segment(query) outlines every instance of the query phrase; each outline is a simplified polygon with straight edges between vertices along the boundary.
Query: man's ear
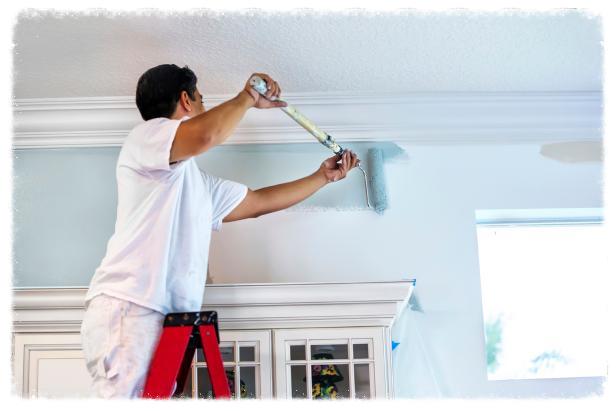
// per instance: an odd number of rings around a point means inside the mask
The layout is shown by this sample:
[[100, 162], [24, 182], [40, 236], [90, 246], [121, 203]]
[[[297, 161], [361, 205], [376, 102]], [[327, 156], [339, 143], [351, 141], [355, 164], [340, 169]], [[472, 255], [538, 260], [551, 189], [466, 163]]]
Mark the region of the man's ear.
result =
[[179, 103], [180, 103], [182, 107], [185, 111], [190, 112], [192, 111], [192, 102], [188, 93], [184, 90], [183, 90], [180, 95]]

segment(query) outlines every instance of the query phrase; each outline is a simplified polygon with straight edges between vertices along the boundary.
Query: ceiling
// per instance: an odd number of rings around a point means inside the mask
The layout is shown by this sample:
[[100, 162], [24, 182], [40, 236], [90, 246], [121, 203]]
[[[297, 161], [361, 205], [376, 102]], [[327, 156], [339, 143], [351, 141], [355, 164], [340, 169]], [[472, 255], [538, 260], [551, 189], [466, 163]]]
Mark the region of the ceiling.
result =
[[265, 72], [277, 79], [284, 92], [375, 92], [504, 91], [596, 91], [602, 89], [602, 33], [600, 17], [577, 11], [538, 13], [522, 12], [494, 13], [462, 11], [445, 13], [410, 12], [386, 13], [359, 11], [342, 13], [311, 11], [277, 13], [254, 10], [243, 12], [198, 11], [172, 14], [152, 11], [113, 13], [109, 12], [69, 13], [28, 11], [19, 15], [14, 26], [14, 98], [132, 96], [139, 75], [150, 67], [164, 63], [187, 65], [199, 76], [199, 88], [205, 95], [237, 93], [252, 72]]

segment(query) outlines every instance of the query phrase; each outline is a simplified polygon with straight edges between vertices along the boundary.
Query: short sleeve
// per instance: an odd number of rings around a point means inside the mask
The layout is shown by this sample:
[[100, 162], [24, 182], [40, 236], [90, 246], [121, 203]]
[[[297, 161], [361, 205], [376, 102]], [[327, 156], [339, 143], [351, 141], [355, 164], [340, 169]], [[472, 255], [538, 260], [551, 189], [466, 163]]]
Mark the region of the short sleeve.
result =
[[148, 172], [159, 170], [169, 171], [175, 167], [169, 165], [170, 153], [177, 129], [182, 120], [163, 118], [158, 118], [149, 120], [137, 129], [131, 139], [131, 151], [139, 169]]
[[201, 171], [211, 195], [212, 203], [212, 230], [216, 231], [220, 231], [222, 224], [222, 220], [232, 211], [237, 207], [245, 197], [248, 189], [246, 185], [232, 181], [209, 175]]

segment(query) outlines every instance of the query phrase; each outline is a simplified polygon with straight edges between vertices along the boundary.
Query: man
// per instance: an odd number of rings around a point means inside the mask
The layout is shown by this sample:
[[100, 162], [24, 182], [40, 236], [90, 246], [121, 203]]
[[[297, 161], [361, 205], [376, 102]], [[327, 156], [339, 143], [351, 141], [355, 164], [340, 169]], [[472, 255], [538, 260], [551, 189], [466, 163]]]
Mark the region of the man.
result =
[[253, 191], [244, 185], [209, 175], [198, 168], [194, 157], [224, 142], [250, 107], [265, 109], [286, 106], [282, 103], [269, 100], [281, 95], [280, 86], [269, 75], [257, 73], [267, 82], [268, 90], [265, 98], [252, 89], [247, 82], [242, 91], [234, 98], [206, 112], [195, 74], [187, 67], [181, 68], [175, 65], [160, 65], [145, 72], [139, 79], [136, 92], [136, 104], [145, 122], [136, 126], [128, 135], [119, 154], [116, 170], [118, 189], [118, 204], [115, 231], [108, 243], [106, 254], [92, 279], [86, 298], [86, 308], [81, 330], [84, 356], [93, 381], [93, 389], [98, 396], [132, 398], [141, 396], [152, 357], [159, 339], [165, 314], [172, 312], [200, 311], [206, 276], [211, 230], [219, 231], [222, 223], [256, 217], [287, 208], [305, 199], [330, 182], [341, 180], [358, 162], [356, 155], [351, 152], [329, 158], [322, 163], [317, 171], [302, 179]]

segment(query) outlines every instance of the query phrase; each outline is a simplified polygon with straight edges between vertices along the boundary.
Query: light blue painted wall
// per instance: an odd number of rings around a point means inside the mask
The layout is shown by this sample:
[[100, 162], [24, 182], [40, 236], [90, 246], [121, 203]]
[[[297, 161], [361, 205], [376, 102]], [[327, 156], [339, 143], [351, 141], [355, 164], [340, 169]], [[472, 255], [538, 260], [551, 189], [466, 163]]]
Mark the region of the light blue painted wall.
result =
[[[395, 326], [410, 336], [416, 324], [428, 353], [424, 358], [409, 339], [394, 350], [394, 370], [397, 397], [435, 396], [438, 389], [443, 396], [464, 397], [507, 396], [577, 396], [601, 391], [602, 378], [589, 378], [490, 382], [486, 380], [479, 270], [475, 224], [475, 209], [501, 208], [602, 207], [602, 166], [598, 164], [565, 164], [541, 157], [539, 144], [404, 146], [409, 157], [395, 159], [385, 166], [391, 208], [381, 217], [370, 211], [287, 211], [225, 225], [220, 233], [214, 233], [210, 253], [210, 274], [217, 283], [391, 280], [416, 277], [418, 295], [425, 313], [420, 316], [408, 315]], [[112, 233], [115, 214], [114, 172], [116, 149], [16, 151], [15, 163], [15, 228], [16, 285], [27, 286], [73, 285], [85, 287], [104, 253], [108, 236]], [[259, 187], [275, 182], [298, 178], [315, 170], [328, 153], [316, 145], [304, 148], [279, 146], [272, 152], [272, 147], [223, 147], [198, 159], [203, 169]], [[363, 183], [357, 170], [354, 176], [324, 191], [319, 201], [359, 205], [363, 202]], [[427, 368], [426, 358], [437, 376], [439, 387], [433, 385]]]
[[[18, 287], [87, 286], [106, 249], [106, 244], [114, 229], [117, 201], [115, 169], [119, 148], [99, 148], [95, 149], [34, 149], [14, 151], [14, 271], [13, 284]], [[303, 177], [317, 170], [321, 162], [331, 154], [317, 143], [291, 145], [225, 146], [215, 148], [197, 158], [198, 166], [209, 173], [244, 183], [254, 189]], [[358, 172], [336, 185], [330, 185], [295, 207], [297, 209], [311, 209], [315, 207], [365, 208], [365, 195], [363, 177]], [[363, 157], [367, 149], [365, 144], [348, 145]]]
[[86, 286], [96, 267], [104, 255], [107, 241], [113, 232], [115, 222], [117, 198], [115, 178], [115, 164], [119, 148], [99, 148], [95, 149], [35, 149], [14, 151], [13, 198], [14, 237], [13, 286]]

